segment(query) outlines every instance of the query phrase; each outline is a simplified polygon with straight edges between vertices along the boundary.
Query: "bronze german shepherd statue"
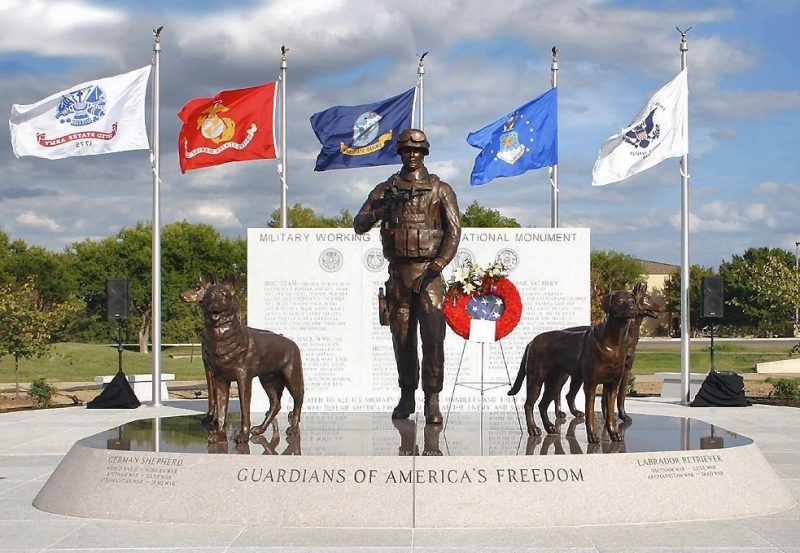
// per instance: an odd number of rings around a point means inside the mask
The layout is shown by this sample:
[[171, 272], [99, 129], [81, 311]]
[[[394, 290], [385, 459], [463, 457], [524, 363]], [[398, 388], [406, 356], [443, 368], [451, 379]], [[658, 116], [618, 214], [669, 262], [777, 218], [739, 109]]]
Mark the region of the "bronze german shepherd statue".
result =
[[[204, 314], [203, 357], [212, 384], [209, 389], [209, 416], [213, 418], [213, 428], [209, 435], [209, 443], [226, 441], [225, 424], [231, 382], [236, 381], [239, 391], [242, 419], [241, 427], [235, 438], [236, 443], [247, 443], [251, 432], [261, 436], [280, 410], [280, 399], [285, 387], [294, 400], [294, 408], [289, 416], [290, 424], [286, 434], [293, 435], [298, 433], [304, 393], [302, 366], [299, 348], [292, 340], [269, 331], [251, 328], [241, 324], [235, 294], [235, 277], [231, 276], [222, 284], [217, 283], [213, 273], [209, 273], [205, 280], [195, 287], [204, 289], [200, 303]], [[250, 428], [250, 407], [252, 379], [257, 376], [270, 401], [270, 406], [261, 425]]]

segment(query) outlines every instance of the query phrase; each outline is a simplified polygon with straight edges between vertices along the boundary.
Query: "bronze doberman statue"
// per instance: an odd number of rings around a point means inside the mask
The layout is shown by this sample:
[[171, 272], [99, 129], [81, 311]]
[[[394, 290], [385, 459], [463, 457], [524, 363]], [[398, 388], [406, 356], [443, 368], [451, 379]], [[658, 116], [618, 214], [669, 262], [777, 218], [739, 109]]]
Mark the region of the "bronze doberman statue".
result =
[[[209, 434], [209, 442], [226, 441], [225, 425], [231, 382], [236, 381], [239, 391], [242, 421], [240, 430], [234, 439], [238, 443], [248, 442], [251, 433], [261, 436], [280, 410], [280, 400], [285, 387], [294, 400], [294, 408], [289, 416], [290, 424], [287, 430], [288, 435], [298, 434], [304, 391], [302, 365], [299, 347], [291, 340], [273, 332], [247, 327], [240, 322], [235, 293], [235, 277], [231, 276], [223, 283], [217, 283], [214, 273], [208, 273], [201, 304], [204, 316], [203, 345], [203, 358], [211, 377], [214, 400], [209, 412], [213, 411], [214, 428]], [[250, 407], [252, 379], [257, 376], [268, 397], [270, 406], [261, 425], [250, 428]]]

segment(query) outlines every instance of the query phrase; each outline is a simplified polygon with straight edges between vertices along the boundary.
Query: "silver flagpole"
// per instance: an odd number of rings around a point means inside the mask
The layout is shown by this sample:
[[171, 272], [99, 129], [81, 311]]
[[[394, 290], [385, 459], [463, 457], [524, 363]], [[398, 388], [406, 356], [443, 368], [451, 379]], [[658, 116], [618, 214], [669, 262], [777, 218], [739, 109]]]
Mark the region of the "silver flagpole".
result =
[[[417, 72], [418, 76], [418, 99], [419, 103], [418, 120], [418, 127], [420, 130], [424, 130], [424, 76], [425, 72], [424, 65], [424, 59], [428, 52], [427, 51], [419, 56], [419, 60]], [[413, 120], [412, 125], [413, 127]]]
[[[551, 228], [558, 228], [559, 224], [558, 217], [558, 162], [552, 166], [550, 171], [551, 183]], [[558, 50], [554, 45], [552, 49], [551, 74], [551, 86], [555, 89], [557, 86], [557, 73], [559, 68], [558, 63]]]
[[[691, 401], [690, 392], [690, 309], [689, 292], [690, 278], [689, 255], [689, 176], [688, 153], [682, 156], [680, 164], [681, 180], [681, 325], [681, 393], [682, 401], [687, 404]], [[681, 57], [681, 70], [687, 69], [687, 58], [688, 46], [686, 34], [691, 27], [685, 31], [678, 30], [681, 35], [680, 47]]]
[[281, 52], [280, 73], [281, 93], [280, 144], [280, 183], [281, 187], [280, 200], [280, 220], [281, 228], [288, 228], [287, 211], [287, 157], [286, 134], [286, 72], [287, 66], [286, 55], [288, 50], [285, 46], [281, 46]]
[[159, 105], [160, 53], [161, 49], [160, 36], [163, 26], [154, 31], [153, 60], [153, 73], [152, 96], [153, 100], [152, 115], [152, 142], [153, 146], [152, 161], [153, 183], [152, 259], [152, 278], [151, 315], [153, 368], [152, 389], [152, 406], [161, 406], [161, 259], [160, 236], [160, 152]]

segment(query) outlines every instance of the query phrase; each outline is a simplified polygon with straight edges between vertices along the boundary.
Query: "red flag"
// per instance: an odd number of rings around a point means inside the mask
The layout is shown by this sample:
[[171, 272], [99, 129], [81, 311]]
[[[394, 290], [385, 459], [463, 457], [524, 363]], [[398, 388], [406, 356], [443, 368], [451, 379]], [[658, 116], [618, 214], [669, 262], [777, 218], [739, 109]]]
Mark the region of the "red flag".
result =
[[190, 100], [177, 115], [184, 122], [177, 140], [181, 172], [234, 161], [276, 158], [273, 124], [276, 81], [258, 86], [221, 92], [212, 98], [199, 98]]

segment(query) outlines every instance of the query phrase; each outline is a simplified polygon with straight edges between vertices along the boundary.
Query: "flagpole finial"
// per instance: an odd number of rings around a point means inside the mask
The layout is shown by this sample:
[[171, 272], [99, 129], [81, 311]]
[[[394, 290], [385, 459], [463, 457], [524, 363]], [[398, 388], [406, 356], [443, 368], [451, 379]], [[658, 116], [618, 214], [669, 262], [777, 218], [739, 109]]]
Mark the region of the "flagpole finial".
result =
[[154, 37], [156, 42], [160, 42], [160, 36], [164, 26], [161, 26], [156, 29], [153, 30]]
[[558, 50], [556, 46], [553, 46], [552, 49], [552, 59], [553, 63], [557, 63], [558, 61]]
[[289, 50], [285, 45], [281, 45], [281, 60], [280, 67], [284, 70], [287, 66], [287, 54]]
[[419, 61], [419, 67], [422, 67], [424, 64], [424, 59], [428, 53], [428, 51], [427, 51], [420, 55], [418, 55]]
[[684, 30], [682, 30], [676, 26], [676, 30], [681, 34], [680, 51], [688, 51], [687, 34], [692, 28], [691, 26]]

